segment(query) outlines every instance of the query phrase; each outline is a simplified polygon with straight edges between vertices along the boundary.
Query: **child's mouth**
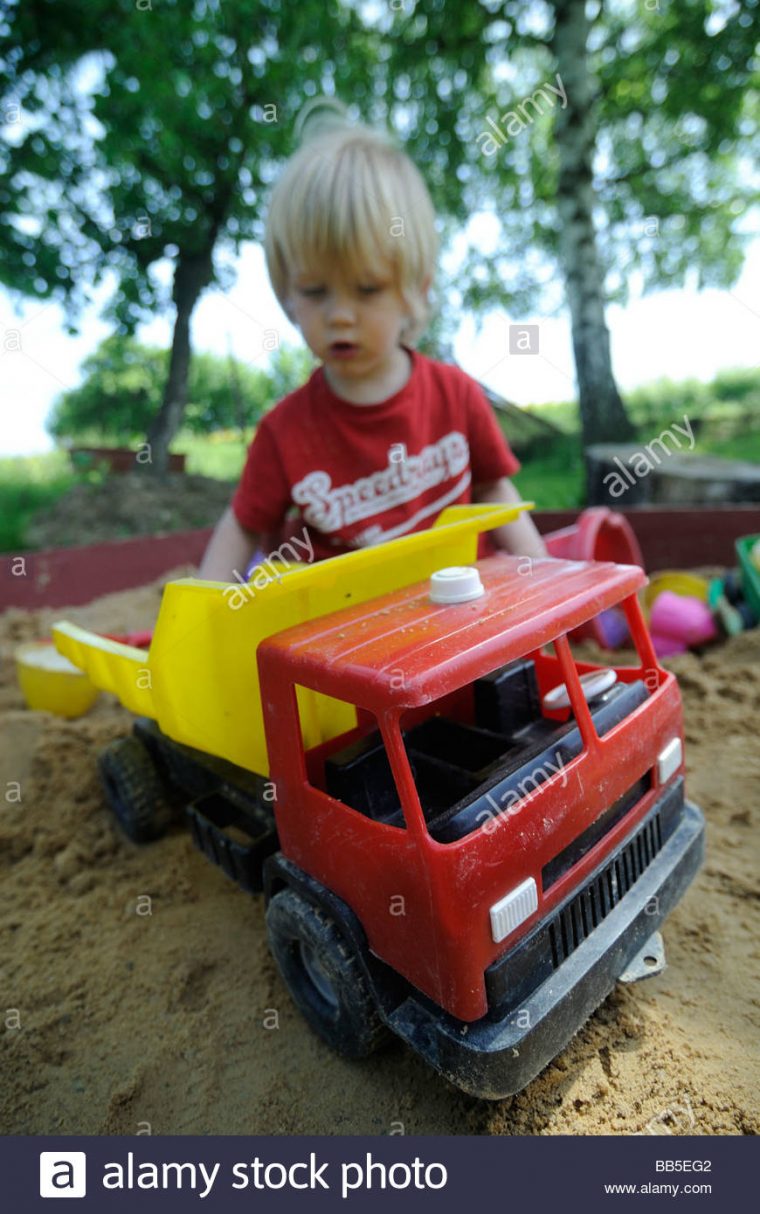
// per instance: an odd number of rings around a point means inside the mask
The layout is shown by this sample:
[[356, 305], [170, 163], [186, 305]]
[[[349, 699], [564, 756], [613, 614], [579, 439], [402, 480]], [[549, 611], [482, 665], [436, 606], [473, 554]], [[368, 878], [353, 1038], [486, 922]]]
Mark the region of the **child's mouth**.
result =
[[332, 356], [338, 358], [351, 358], [358, 350], [358, 346], [354, 343], [344, 341], [332, 342], [329, 348]]

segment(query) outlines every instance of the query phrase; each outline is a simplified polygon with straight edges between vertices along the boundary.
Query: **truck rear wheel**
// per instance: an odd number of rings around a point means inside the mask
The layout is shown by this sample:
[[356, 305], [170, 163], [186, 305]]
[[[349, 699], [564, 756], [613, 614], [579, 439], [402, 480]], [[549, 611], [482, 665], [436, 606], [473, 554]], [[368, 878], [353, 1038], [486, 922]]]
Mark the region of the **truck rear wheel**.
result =
[[391, 1037], [379, 1015], [359, 962], [348, 941], [329, 916], [292, 889], [286, 889], [273, 896], [267, 910], [267, 929], [270, 947], [284, 981], [294, 1001], [312, 1029], [337, 1052], [349, 1058], [367, 1057]]
[[167, 801], [162, 781], [148, 750], [136, 736], [130, 736], [111, 743], [99, 754], [98, 765], [101, 779], [108, 802], [120, 826], [126, 835], [136, 843], [144, 843], [162, 837], [174, 817], [172, 806]]

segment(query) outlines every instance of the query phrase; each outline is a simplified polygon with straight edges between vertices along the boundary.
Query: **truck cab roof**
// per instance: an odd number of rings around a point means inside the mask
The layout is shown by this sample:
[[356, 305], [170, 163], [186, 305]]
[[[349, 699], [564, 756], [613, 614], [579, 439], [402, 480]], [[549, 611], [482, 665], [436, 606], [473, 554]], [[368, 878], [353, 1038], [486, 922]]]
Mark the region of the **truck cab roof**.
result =
[[642, 569], [608, 562], [584, 562], [535, 558], [526, 573], [526, 557], [497, 555], [476, 563], [486, 593], [470, 602], [443, 605], [431, 602], [428, 580], [287, 629], [264, 641], [261, 648], [277, 651], [279, 669], [294, 681], [376, 712], [393, 706], [412, 707], [430, 702], [462, 683], [534, 650], [629, 596], [647, 582]]

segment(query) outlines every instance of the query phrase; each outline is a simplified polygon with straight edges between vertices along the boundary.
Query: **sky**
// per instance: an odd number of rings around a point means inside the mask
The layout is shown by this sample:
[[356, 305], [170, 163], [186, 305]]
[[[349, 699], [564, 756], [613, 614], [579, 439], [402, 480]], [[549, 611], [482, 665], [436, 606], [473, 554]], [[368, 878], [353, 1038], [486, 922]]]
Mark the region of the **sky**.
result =
[[[614, 374], [623, 392], [660, 378], [710, 380], [721, 368], [755, 366], [760, 362], [760, 239], [749, 250], [741, 278], [732, 290], [665, 291], [632, 300], [624, 307], [612, 306], [607, 311]], [[105, 280], [89, 310], [82, 317], [80, 336], [71, 338], [64, 330], [62, 309], [57, 304], [25, 303], [20, 307], [0, 292], [0, 455], [38, 454], [54, 448], [44, 423], [58, 394], [81, 383], [80, 364], [111, 331], [98, 315], [114, 286]], [[465, 318], [454, 341], [454, 355], [465, 371], [518, 405], [571, 398], [576, 394], [569, 318], [565, 315], [553, 319], [493, 313], [478, 331], [472, 318]], [[227, 356], [231, 348], [238, 360], [265, 367], [276, 332], [281, 343], [297, 344], [302, 339], [281, 311], [268, 283], [261, 247], [248, 243], [235, 264], [238, 279], [228, 291], [212, 290], [201, 297], [193, 318], [193, 349]], [[538, 354], [508, 354], [509, 323], [540, 325]], [[151, 345], [169, 345], [171, 336], [169, 316], [140, 327], [137, 337]]]

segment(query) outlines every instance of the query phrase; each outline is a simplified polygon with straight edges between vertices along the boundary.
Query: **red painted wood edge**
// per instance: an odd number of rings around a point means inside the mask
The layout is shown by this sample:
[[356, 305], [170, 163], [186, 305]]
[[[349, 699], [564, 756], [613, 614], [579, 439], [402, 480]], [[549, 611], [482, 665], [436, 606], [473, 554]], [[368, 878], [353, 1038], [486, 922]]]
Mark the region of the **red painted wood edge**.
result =
[[86, 546], [13, 554], [0, 554], [0, 608], [14, 607], [24, 609], [81, 605], [103, 595], [147, 584], [174, 568], [184, 564], [198, 564], [211, 534], [211, 528], [169, 534], [162, 536], [147, 536]]
[[[646, 570], [685, 569], [712, 565], [734, 567], [737, 563], [734, 542], [739, 537], [760, 532], [760, 506], [749, 504], [710, 508], [654, 508], [644, 507], [620, 510], [632, 528], [641, 547]], [[567, 526], [575, 521], [578, 512], [545, 512], [531, 514], [542, 535]]]
[[[198, 564], [211, 533], [210, 528], [158, 536], [147, 536], [82, 547], [0, 555], [0, 608], [30, 609], [80, 605], [107, 594], [149, 583], [180, 564]], [[623, 512], [640, 542], [647, 570], [674, 568], [685, 569], [703, 565], [735, 565], [734, 540], [743, 535], [760, 533], [760, 507], [752, 505], [709, 509], [631, 509]], [[532, 513], [537, 526], [544, 534], [572, 524], [577, 517], [577, 511]]]

